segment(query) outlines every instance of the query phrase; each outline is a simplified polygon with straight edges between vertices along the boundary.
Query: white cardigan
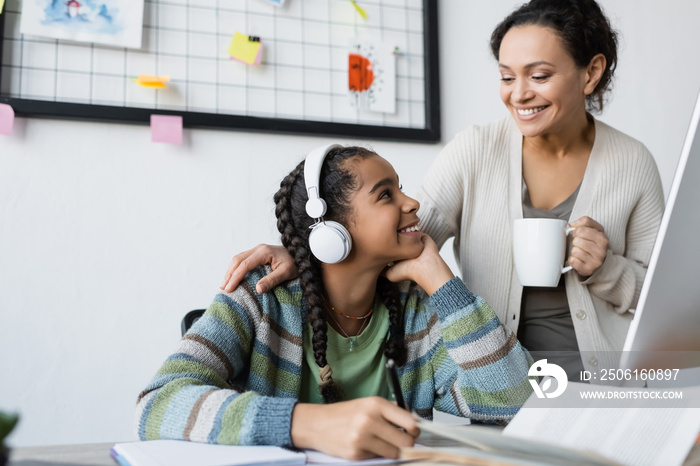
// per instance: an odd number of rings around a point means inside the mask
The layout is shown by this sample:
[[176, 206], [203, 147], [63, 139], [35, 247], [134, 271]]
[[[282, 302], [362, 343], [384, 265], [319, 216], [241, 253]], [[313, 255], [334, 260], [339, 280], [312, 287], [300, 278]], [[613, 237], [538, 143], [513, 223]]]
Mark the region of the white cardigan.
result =
[[[567, 272], [565, 279], [567, 295], [579, 347], [585, 368], [591, 370], [616, 367], [619, 356], [609, 352], [621, 350], [632, 316], [628, 311], [636, 305], [664, 207], [662, 185], [654, 159], [642, 143], [595, 119], [595, 140], [582, 183], [571, 216], [572, 221], [586, 215], [602, 224], [610, 241], [607, 257], [598, 271], [583, 282], [575, 271]], [[455, 237], [454, 251], [464, 281], [472, 291], [484, 297], [507, 327], [516, 332], [519, 322], [522, 291], [512, 260], [512, 230], [514, 220], [522, 217], [522, 136], [512, 118], [508, 117], [487, 125], [470, 127], [457, 135], [441, 152], [429, 170], [419, 191], [421, 227], [441, 246], [450, 237]]]

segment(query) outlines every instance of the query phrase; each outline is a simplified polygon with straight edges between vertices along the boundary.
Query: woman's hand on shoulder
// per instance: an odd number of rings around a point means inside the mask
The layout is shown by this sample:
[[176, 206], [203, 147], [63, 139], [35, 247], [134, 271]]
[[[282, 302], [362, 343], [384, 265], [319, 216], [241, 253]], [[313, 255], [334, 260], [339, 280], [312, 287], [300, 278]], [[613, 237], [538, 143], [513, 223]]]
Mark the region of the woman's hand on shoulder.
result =
[[420, 433], [415, 420], [410, 412], [385, 399], [378, 397], [369, 397], [325, 405], [307, 404], [296, 404], [292, 416], [291, 436], [294, 447], [315, 449], [331, 455], [351, 460], [363, 460], [379, 456], [395, 459], [399, 457], [400, 447], [413, 447], [415, 439]]
[[568, 262], [574, 270], [578, 272], [581, 277], [588, 277], [592, 275], [601, 267], [606, 257], [609, 244], [609, 239], [605, 233], [603, 226], [589, 217], [585, 216], [580, 218], [570, 225], [576, 229], [572, 234], [572, 247]]
[[292, 258], [284, 246], [275, 246], [264, 244], [260, 244], [252, 249], [241, 253], [234, 256], [231, 261], [226, 272], [224, 280], [220, 287], [223, 290], [230, 293], [239, 285], [247, 273], [259, 266], [268, 264], [272, 267], [273, 272], [259, 280], [256, 286], [256, 291], [261, 294], [266, 292], [283, 282], [298, 277], [298, 272]]
[[411, 280], [415, 282], [430, 295], [431, 295], [454, 276], [451, 270], [439, 253], [436, 243], [426, 234], [422, 234], [421, 239], [424, 245], [423, 250], [419, 256], [413, 259], [402, 260], [387, 268], [385, 272], [386, 278], [393, 282], [397, 282], [405, 280]]

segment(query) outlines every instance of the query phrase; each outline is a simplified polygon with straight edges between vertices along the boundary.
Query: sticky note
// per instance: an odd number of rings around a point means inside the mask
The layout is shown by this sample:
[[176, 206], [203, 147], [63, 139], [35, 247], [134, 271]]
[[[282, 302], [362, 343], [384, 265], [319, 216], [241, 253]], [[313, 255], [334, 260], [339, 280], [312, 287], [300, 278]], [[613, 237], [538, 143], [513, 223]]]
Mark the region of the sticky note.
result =
[[5, 1], [6, 0], [0, 0], [0, 13], [2, 13]]
[[166, 75], [161, 76], [147, 75], [143, 74], [136, 78], [131, 78], [133, 82], [143, 87], [157, 89], [162, 88], [166, 88], [167, 86], [165, 83], [170, 81], [170, 77]]
[[11, 135], [12, 133], [15, 116], [14, 110], [10, 105], [6, 104], [0, 104], [0, 134], [5, 135]]
[[350, 0], [353, 5], [357, 11], [362, 17], [362, 18], [366, 20], [367, 18], [367, 14], [365, 10], [361, 7], [358, 4], [355, 0]]
[[259, 37], [251, 36], [236, 32], [229, 47], [228, 52], [231, 57], [232, 58], [245, 63], [253, 65], [257, 65], [260, 63], [262, 54], [262, 42]]
[[182, 116], [162, 115], [151, 114], [151, 124], [152, 142], [159, 142], [178, 145], [182, 145], [183, 135], [183, 121]]

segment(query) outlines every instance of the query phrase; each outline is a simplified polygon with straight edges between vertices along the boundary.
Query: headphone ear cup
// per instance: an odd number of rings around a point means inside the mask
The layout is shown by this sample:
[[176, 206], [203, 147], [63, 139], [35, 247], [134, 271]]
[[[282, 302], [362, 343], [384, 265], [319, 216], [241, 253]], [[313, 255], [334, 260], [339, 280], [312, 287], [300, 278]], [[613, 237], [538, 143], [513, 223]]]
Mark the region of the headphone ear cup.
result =
[[322, 262], [332, 264], [342, 262], [349, 254], [352, 247], [352, 242], [350, 234], [344, 226], [337, 222], [331, 221], [323, 221], [313, 227], [309, 237], [309, 245], [312, 252], [315, 257]]

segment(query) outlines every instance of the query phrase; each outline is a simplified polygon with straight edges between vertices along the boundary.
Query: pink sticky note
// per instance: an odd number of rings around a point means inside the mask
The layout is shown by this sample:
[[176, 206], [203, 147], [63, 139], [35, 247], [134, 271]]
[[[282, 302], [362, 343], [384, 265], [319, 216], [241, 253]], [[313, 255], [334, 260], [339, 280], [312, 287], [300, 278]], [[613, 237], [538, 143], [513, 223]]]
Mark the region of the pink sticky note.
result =
[[159, 142], [180, 145], [182, 145], [183, 135], [183, 123], [182, 116], [158, 115], [151, 115], [151, 120], [152, 142]]
[[5, 135], [11, 135], [12, 133], [15, 115], [13, 108], [7, 104], [0, 104], [0, 134]]
[[255, 60], [253, 64], [254, 66], [258, 66], [260, 64], [262, 56], [263, 47], [261, 46], [258, 50]]

